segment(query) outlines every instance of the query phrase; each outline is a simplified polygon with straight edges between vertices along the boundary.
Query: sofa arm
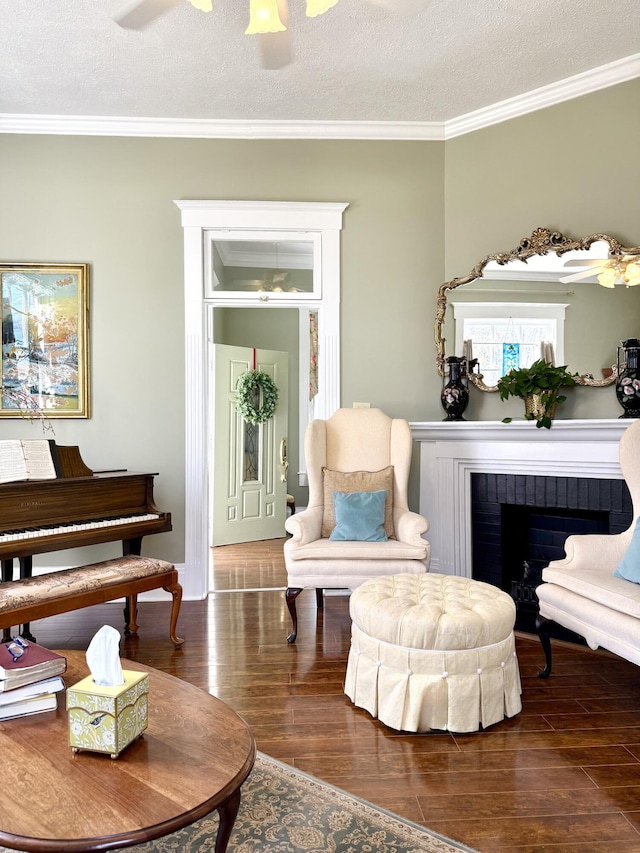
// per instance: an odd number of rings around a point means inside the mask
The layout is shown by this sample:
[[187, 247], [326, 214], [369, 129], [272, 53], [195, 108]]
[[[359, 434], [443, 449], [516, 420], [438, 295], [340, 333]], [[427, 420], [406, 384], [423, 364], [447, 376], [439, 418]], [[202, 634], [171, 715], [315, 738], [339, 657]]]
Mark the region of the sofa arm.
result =
[[414, 512], [403, 509], [394, 509], [394, 526], [397, 540], [409, 544], [425, 545], [421, 534], [425, 533], [429, 528], [429, 523], [426, 518]]
[[297, 545], [303, 545], [321, 538], [322, 523], [324, 508], [321, 506], [315, 506], [307, 509], [299, 513], [295, 513], [287, 518], [285, 522], [285, 527], [286, 531], [292, 534], [292, 541]]
[[632, 531], [630, 530], [619, 534], [580, 534], [570, 535], [565, 542], [565, 558], [551, 562], [549, 566], [555, 568], [565, 568], [579, 570], [601, 571], [610, 575], [618, 565], [630, 543]]

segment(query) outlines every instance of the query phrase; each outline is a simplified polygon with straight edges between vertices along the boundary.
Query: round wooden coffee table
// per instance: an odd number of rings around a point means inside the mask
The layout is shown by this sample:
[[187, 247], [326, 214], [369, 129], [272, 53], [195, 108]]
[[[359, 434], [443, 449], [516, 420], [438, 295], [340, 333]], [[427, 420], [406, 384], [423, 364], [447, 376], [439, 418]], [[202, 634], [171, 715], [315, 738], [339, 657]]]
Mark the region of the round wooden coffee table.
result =
[[[69, 746], [65, 692], [59, 694], [58, 710], [0, 722], [0, 749], [3, 793], [0, 811], [0, 845], [36, 853], [109, 850], [138, 844], [170, 834], [217, 810], [221, 818], [214, 850], [225, 853], [240, 803], [240, 788], [251, 771], [255, 757], [255, 742], [247, 723], [222, 701], [185, 682], [154, 669], [123, 659], [123, 669], [149, 672], [149, 716], [147, 732], [113, 760], [106, 754], [87, 752], [74, 754]], [[69, 661], [64, 683], [69, 687], [89, 673], [84, 651], [62, 651]]]

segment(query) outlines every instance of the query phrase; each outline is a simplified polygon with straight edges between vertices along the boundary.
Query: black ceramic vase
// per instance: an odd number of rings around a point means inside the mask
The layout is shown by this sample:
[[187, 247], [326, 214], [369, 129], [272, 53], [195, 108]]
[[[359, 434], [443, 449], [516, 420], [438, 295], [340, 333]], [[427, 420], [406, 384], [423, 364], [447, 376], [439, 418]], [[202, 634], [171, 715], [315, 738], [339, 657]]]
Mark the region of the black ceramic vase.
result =
[[[616, 396], [624, 411], [620, 418], [640, 418], [640, 340], [633, 338], [622, 342], [618, 350], [618, 377], [616, 381]], [[621, 348], [624, 353], [622, 360], [620, 354]]]
[[[443, 421], [464, 421], [463, 413], [467, 407], [469, 400], [469, 393], [467, 385], [467, 367], [466, 358], [452, 356], [445, 359], [448, 369], [448, 378], [441, 391], [441, 403], [446, 415]], [[446, 370], [442, 380], [447, 378]]]

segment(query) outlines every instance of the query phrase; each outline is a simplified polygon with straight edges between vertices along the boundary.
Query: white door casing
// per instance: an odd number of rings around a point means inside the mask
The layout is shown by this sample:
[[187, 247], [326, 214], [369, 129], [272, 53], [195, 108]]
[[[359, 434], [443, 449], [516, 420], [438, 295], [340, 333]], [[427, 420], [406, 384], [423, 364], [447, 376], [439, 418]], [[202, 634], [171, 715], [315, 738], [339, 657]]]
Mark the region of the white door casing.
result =
[[[215, 387], [213, 449], [213, 546], [283, 537], [286, 512], [286, 470], [282, 449], [286, 447], [288, 423], [288, 353], [217, 344], [214, 348]], [[237, 382], [244, 372], [253, 368], [255, 363], [256, 368], [269, 376], [278, 389], [278, 403], [274, 415], [263, 424], [248, 424], [237, 411], [235, 400]]]
[[[320, 232], [322, 280], [320, 298], [314, 303], [307, 301], [298, 305], [295, 299], [281, 304], [318, 312], [318, 378], [319, 392], [314, 402], [313, 417], [328, 418], [340, 405], [340, 232], [346, 203], [252, 202], [178, 200], [174, 202], [180, 210], [184, 242], [185, 365], [185, 561], [183, 590], [185, 599], [204, 599], [208, 592], [210, 549], [211, 490], [209, 480], [212, 425], [212, 383], [213, 303], [205, 298], [204, 233], [207, 229], [244, 228], [250, 233], [276, 229], [294, 232]], [[310, 416], [301, 405], [301, 437]], [[304, 482], [303, 441], [299, 469]], [[279, 306], [261, 303], [266, 311]], [[306, 385], [300, 399], [305, 400]]]

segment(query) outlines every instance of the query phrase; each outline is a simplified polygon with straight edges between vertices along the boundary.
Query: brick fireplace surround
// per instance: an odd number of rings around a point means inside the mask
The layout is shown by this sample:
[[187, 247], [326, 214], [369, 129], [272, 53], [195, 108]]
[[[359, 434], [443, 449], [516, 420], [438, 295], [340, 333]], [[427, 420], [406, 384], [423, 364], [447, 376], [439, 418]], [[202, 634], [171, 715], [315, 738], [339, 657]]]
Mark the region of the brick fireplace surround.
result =
[[[473, 540], [473, 500], [489, 488], [491, 503], [576, 508], [587, 515], [593, 510], [604, 510], [610, 515], [609, 532], [617, 532], [627, 524], [631, 508], [618, 461], [618, 445], [623, 432], [633, 421], [625, 419], [596, 419], [592, 420], [555, 420], [550, 430], [538, 429], [533, 422], [424, 422], [411, 424], [412, 437], [420, 446], [420, 512], [430, 521], [430, 529], [426, 535], [431, 544], [431, 571], [480, 579], [500, 585], [499, 565], [492, 574], [490, 551], [476, 545], [475, 566]], [[478, 551], [484, 551], [484, 566], [478, 560]], [[477, 474], [506, 476], [478, 478]], [[476, 540], [482, 535], [476, 526]], [[498, 547], [496, 562], [501, 561]]]

